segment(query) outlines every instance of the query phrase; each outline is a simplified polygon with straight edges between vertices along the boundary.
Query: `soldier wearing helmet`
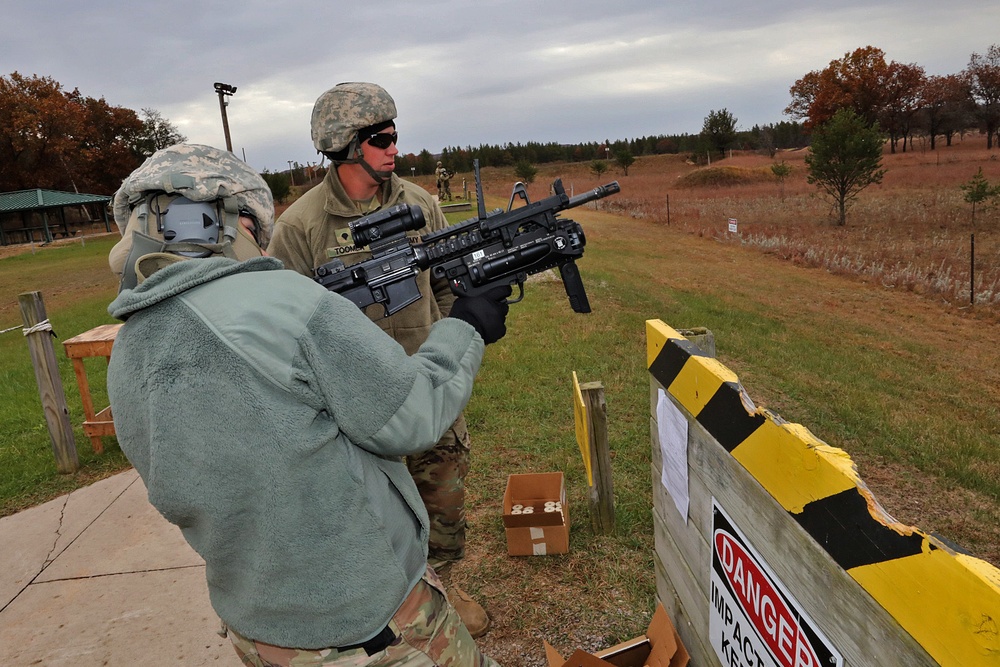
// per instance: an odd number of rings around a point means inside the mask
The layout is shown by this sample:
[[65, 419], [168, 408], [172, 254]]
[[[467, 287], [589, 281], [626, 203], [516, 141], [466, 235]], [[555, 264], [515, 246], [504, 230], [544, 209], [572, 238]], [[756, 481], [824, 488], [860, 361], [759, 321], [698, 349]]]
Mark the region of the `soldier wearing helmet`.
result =
[[452, 173], [443, 165], [442, 161], [438, 161], [435, 171], [437, 180], [438, 194], [438, 202], [452, 199], [450, 188], [450, 180]]
[[[423, 187], [402, 179], [394, 172], [397, 135], [395, 121], [398, 113], [393, 99], [379, 84], [355, 82], [339, 84], [321, 94], [314, 104], [311, 121], [312, 140], [318, 152], [331, 160], [331, 166], [322, 183], [305, 193], [278, 218], [269, 252], [291, 269], [313, 278], [314, 269], [336, 257], [348, 265], [371, 257], [367, 247], [355, 247], [348, 227], [351, 222], [378, 209], [403, 203], [420, 206], [428, 226], [409, 233], [414, 239], [448, 226], [440, 207]], [[444, 574], [448, 565], [464, 557], [465, 537], [465, 480], [470, 464], [470, 437], [461, 414], [436, 447], [420, 455], [408, 457], [407, 464], [431, 518], [429, 561]], [[449, 314], [455, 299], [446, 280], [431, 280], [428, 272], [421, 272], [417, 279], [423, 298], [388, 318], [377, 304], [366, 313], [411, 354], [422, 344], [434, 323]], [[487, 631], [490, 619], [483, 608], [458, 588], [449, 588], [449, 595], [474, 637]]]
[[506, 304], [482, 297], [462, 297], [430, 328], [424, 341], [410, 355], [345, 298], [290, 270], [261, 250], [272, 233], [273, 210], [268, 188], [261, 177], [228, 152], [204, 146], [178, 145], [156, 153], [124, 182], [116, 198], [116, 217], [130, 244], [112, 258], [112, 267], [134, 276], [108, 308], [123, 323], [109, 364], [107, 382], [119, 444], [145, 483], [150, 501], [204, 559], [210, 600], [243, 663], [259, 667], [307, 664], [429, 664], [476, 667], [496, 664], [481, 655], [427, 561], [429, 521], [423, 502], [402, 458], [432, 447], [460, 414], [470, 396], [486, 343], [503, 336]]
[[[271, 192], [266, 183], [253, 169], [227, 152], [208, 146], [196, 144], [177, 144], [157, 152], [126, 178], [114, 197], [113, 211], [122, 239], [112, 250], [109, 259], [112, 270], [121, 280], [120, 289], [132, 288], [143, 279], [143, 265], [147, 272], [164, 262], [176, 261], [175, 257], [220, 255], [242, 260], [260, 256], [269, 243], [274, 220], [274, 208]], [[204, 224], [209, 217], [212, 224]], [[153, 256], [139, 263], [147, 255]]]

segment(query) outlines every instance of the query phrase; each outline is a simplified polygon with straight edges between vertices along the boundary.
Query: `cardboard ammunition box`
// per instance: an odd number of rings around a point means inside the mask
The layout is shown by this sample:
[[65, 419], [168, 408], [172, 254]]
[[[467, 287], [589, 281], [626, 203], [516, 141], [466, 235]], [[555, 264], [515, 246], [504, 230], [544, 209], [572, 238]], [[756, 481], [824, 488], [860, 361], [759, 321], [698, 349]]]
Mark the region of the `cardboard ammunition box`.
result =
[[567, 661], [547, 642], [543, 642], [549, 667], [687, 667], [690, 657], [662, 604], [658, 604], [646, 634], [593, 654], [577, 649]]
[[[519, 474], [509, 475], [503, 503], [503, 515], [509, 555], [514, 556], [547, 555], [567, 553], [569, 545], [569, 520], [563, 476], [561, 472], [551, 473]], [[548, 502], [550, 511], [544, 510]]]

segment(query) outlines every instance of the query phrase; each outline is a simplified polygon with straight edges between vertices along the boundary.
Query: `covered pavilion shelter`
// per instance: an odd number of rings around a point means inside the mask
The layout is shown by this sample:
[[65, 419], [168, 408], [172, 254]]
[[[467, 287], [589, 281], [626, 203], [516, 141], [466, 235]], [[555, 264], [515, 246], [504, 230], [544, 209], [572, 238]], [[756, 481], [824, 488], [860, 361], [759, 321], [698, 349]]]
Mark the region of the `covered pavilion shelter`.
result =
[[[112, 196], [73, 193], [35, 188], [28, 190], [0, 193], [0, 245], [35, 242], [44, 243], [50, 243], [57, 237], [72, 237], [82, 226], [102, 219], [106, 232], [111, 231], [107, 208], [108, 203], [112, 201]], [[66, 208], [80, 207], [82, 211], [77, 220], [67, 221]], [[58, 209], [58, 220], [52, 221], [48, 215]], [[98, 209], [100, 215], [94, 215], [93, 207]], [[71, 225], [77, 228], [71, 232]]]

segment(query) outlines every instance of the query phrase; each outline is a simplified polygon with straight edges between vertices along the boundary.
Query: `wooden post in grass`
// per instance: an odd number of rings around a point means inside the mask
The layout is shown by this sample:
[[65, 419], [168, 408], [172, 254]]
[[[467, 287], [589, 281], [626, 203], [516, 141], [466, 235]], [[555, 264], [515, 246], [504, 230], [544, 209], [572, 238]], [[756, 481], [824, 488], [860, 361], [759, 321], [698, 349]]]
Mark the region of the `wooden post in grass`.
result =
[[58, 473], [71, 473], [80, 469], [71, 422], [52, 341], [52, 333], [40, 292], [21, 293], [18, 298], [23, 320], [42, 405], [50, 436]]
[[711, 330], [703, 327], [696, 327], [687, 329], [680, 329], [677, 331], [704, 352], [708, 357], [716, 358], [716, 349], [714, 335]]
[[[600, 381], [578, 384], [580, 390], [578, 399], [582, 399], [582, 414], [577, 414], [578, 428], [578, 439], [585, 439], [589, 457], [585, 456], [585, 462], [589, 461], [588, 470], [590, 486], [589, 491], [589, 504], [592, 523], [595, 535], [613, 534], [615, 525], [614, 496], [611, 467], [611, 460], [607, 432], [607, 413], [603, 387]], [[580, 442], [581, 450], [585, 443]]]
[[974, 232], [970, 236], [970, 305], [975, 305], [975, 255]]

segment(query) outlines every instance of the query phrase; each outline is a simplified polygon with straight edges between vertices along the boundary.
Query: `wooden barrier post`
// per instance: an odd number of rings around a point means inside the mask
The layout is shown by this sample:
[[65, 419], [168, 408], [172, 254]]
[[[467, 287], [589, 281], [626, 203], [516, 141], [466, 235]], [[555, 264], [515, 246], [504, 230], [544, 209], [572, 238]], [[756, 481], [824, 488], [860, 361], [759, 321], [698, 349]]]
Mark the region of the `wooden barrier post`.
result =
[[[589, 507], [594, 532], [599, 535], [613, 534], [615, 525], [614, 497], [610, 453], [607, 432], [607, 412], [603, 386], [600, 381], [578, 384], [582, 401], [582, 415], [576, 416], [579, 421], [582, 417], [589, 459], [588, 472], [590, 478], [589, 497]], [[585, 444], [580, 442], [581, 450]]]
[[58, 473], [72, 473], [80, 468], [71, 422], [52, 341], [51, 331], [40, 292], [21, 293], [18, 299], [25, 327], [29, 332], [26, 336], [31, 356], [42, 405], [50, 436]]
[[693, 343], [708, 356], [714, 358], [716, 357], [716, 349], [714, 335], [711, 330], [703, 327], [695, 327], [687, 329], [677, 329], [679, 333]]

